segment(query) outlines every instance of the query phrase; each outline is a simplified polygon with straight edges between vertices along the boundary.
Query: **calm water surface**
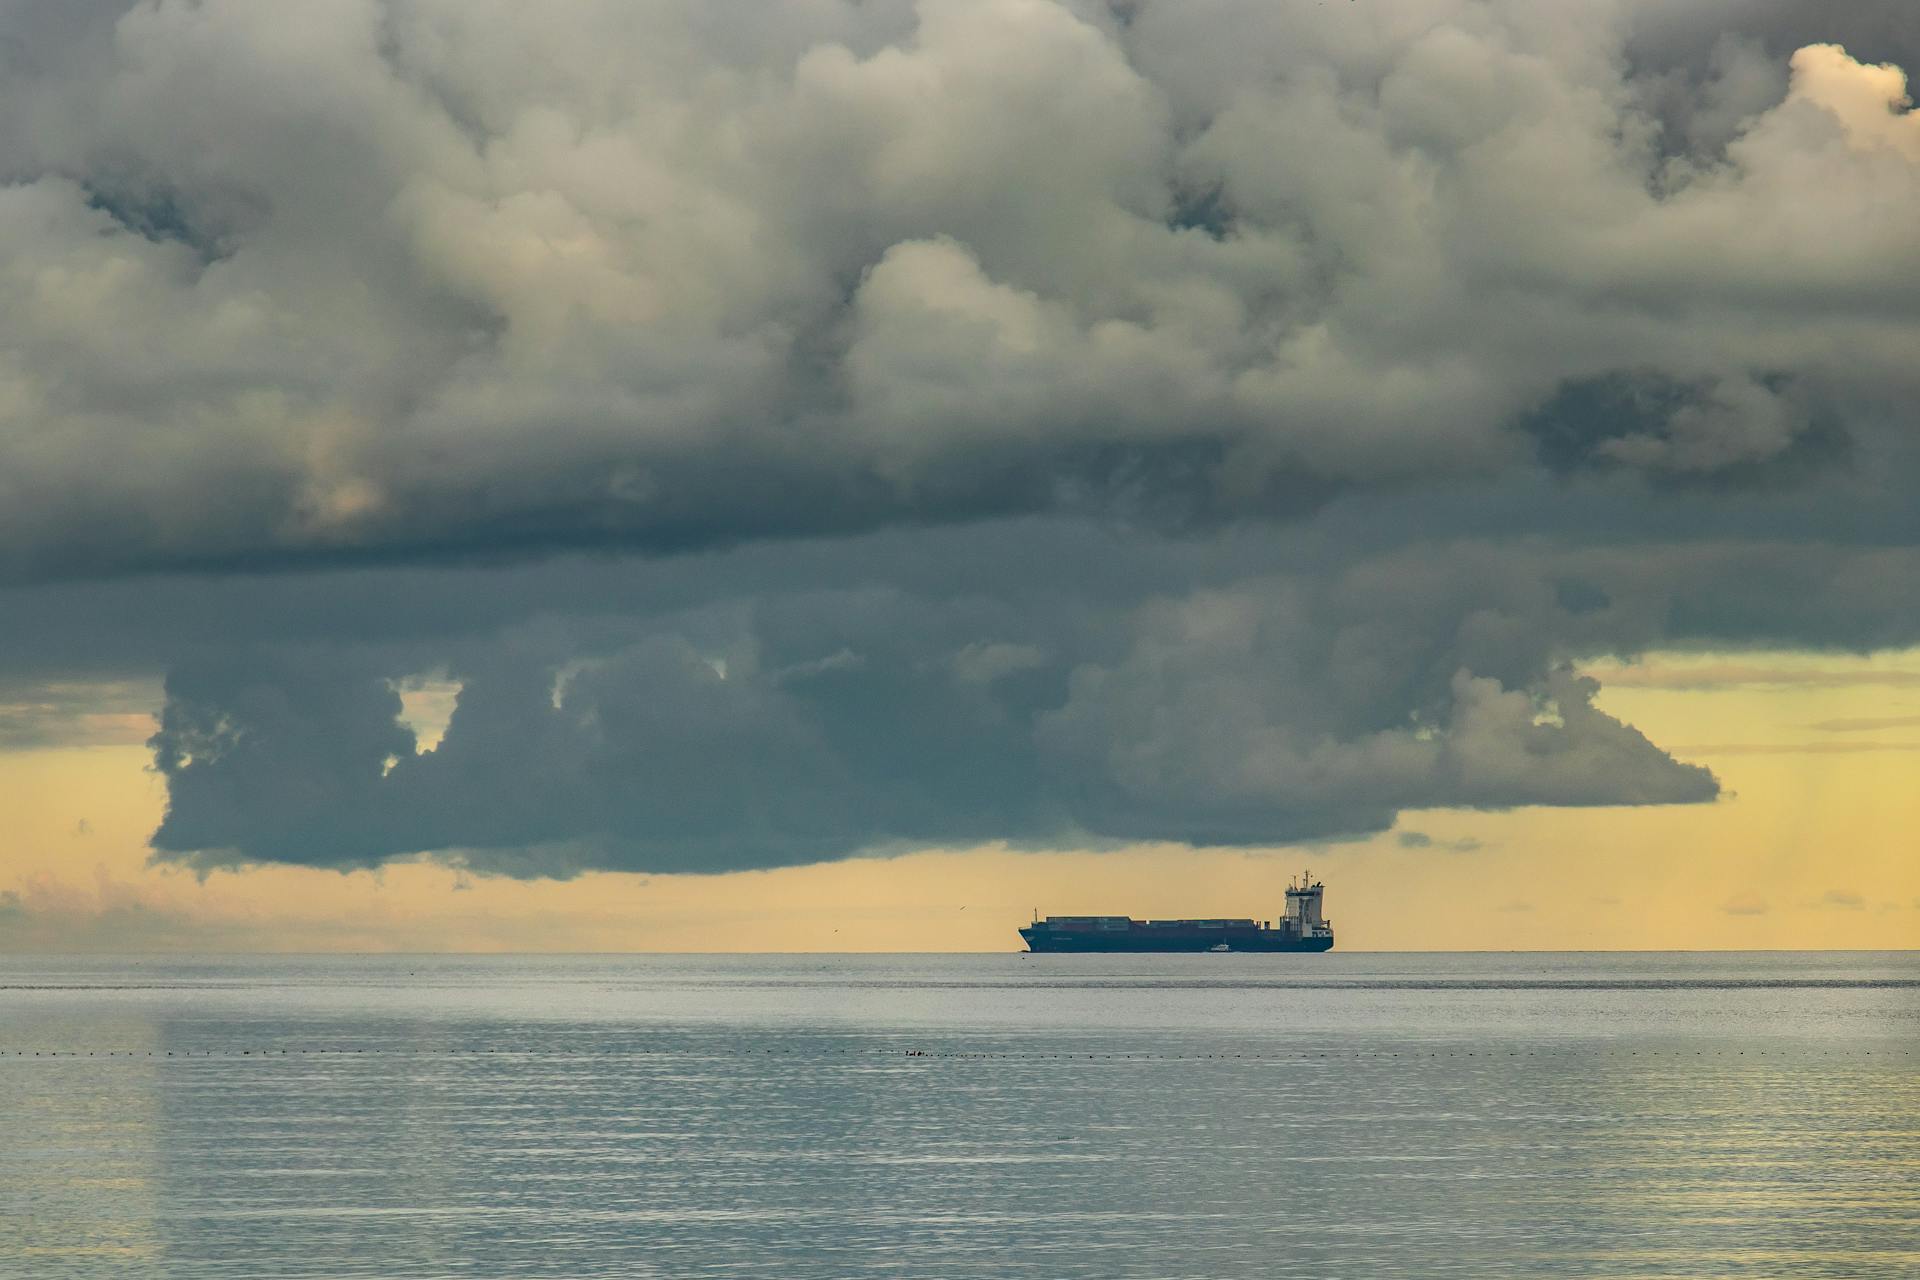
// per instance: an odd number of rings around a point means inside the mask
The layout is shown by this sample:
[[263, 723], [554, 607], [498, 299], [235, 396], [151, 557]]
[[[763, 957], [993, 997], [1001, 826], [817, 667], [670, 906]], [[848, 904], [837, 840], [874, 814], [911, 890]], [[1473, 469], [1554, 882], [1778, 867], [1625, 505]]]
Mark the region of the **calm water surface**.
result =
[[1920, 954], [1566, 955], [144, 958], [0, 958], [0, 1273], [28, 1277], [151, 1277], [1250, 1276], [1909, 1277], [1920, 1275]]

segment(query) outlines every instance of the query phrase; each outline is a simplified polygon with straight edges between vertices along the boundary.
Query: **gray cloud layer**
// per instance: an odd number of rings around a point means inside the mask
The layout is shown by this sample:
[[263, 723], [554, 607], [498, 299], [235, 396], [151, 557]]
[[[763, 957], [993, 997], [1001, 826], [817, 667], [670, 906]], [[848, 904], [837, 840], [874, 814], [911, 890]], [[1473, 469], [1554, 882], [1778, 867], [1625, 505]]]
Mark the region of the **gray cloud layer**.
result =
[[[1920, 552], [1735, 542], [1576, 547], [1542, 540], [1452, 540], [1343, 551], [1347, 538], [1271, 529], [1175, 541], [1056, 520], [759, 547], [658, 561], [564, 559], [520, 568], [421, 569], [64, 585], [12, 592], [0, 659], [20, 672], [170, 670], [158, 755], [172, 807], [156, 841], [164, 855], [207, 864], [279, 859], [349, 867], [420, 849], [452, 852], [485, 869], [535, 875], [595, 867], [720, 869], [810, 860], [860, 849], [1005, 838], [1027, 846], [1147, 837], [1257, 844], [1377, 831], [1406, 806], [1641, 803], [1709, 799], [1714, 781], [1594, 710], [1566, 660], [1678, 642], [1797, 645], [1914, 638]], [[424, 674], [463, 685], [443, 740], [421, 753], [395, 690]]]
[[[1920, 129], [1896, 67], [1920, 62], [1910, 5], [1419, 0], [1306, 8], [1244, 0], [726, 4], [353, 1], [307, 6], [46, 1], [0, 14], [0, 572], [11, 625], [0, 658], [23, 678], [170, 673], [157, 756], [172, 802], [155, 844], [170, 856], [353, 865], [434, 849], [508, 872], [769, 865], [925, 841], [1163, 838], [1250, 844], [1379, 830], [1407, 806], [1656, 803], [1709, 799], [1715, 782], [1597, 710], [1569, 659], [1700, 640], [1870, 647], [1915, 639]], [[445, 741], [417, 754], [392, 682], [443, 669], [464, 683]], [[423, 570], [571, 548], [679, 555], [647, 566]], [[385, 573], [79, 584], [103, 574], [264, 571], [343, 562], [389, 566]]]
[[[1625, 0], [1562, 6], [1444, 0], [1311, 10], [1260, 3], [1078, 4], [1017, 0], [788, 5], [747, 15], [707, 3], [574, 3], [555, 10], [428, 0], [320, 4], [299, 15], [243, 3], [73, 4], [11, 6], [0, 90], [0, 415], [0, 570], [16, 575], [620, 542], [648, 548], [1041, 510], [1099, 510], [1185, 521], [1301, 509], [1337, 490], [1530, 467], [1541, 430], [1556, 460], [1686, 478], [1816, 461], [1914, 393], [1916, 221], [1895, 215], [1920, 196], [1920, 117], [1896, 114], [1898, 75], [1829, 48], [1776, 49], [1781, 6], [1719, 6], [1733, 31]], [[1913, 25], [1856, 15], [1848, 24], [1886, 54]], [[1581, 419], [1593, 387], [1607, 388], [1602, 422]]]

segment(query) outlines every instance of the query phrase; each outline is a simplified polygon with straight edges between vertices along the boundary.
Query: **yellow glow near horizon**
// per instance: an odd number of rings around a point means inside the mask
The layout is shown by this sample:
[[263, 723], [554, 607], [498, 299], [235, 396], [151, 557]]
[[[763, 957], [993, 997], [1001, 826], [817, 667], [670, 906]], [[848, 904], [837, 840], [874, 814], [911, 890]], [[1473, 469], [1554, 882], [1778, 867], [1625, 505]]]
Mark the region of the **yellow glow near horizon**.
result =
[[1101, 853], [946, 850], [712, 877], [593, 874], [567, 882], [485, 879], [425, 861], [348, 875], [288, 866], [209, 874], [148, 865], [144, 841], [160, 815], [165, 793], [140, 745], [31, 750], [0, 755], [0, 800], [10, 817], [0, 850], [0, 950], [884, 951], [1017, 949], [1016, 927], [1031, 911], [1273, 916], [1287, 877], [1308, 861], [1325, 879], [1342, 950], [1920, 947], [1920, 787], [1920, 650], [1860, 657], [1796, 654], [1661, 654], [1591, 668], [1605, 685], [1600, 704], [1682, 758], [1712, 766], [1726, 789], [1720, 802], [1692, 807], [1408, 812], [1395, 831], [1353, 843], [1253, 851], [1156, 846]]

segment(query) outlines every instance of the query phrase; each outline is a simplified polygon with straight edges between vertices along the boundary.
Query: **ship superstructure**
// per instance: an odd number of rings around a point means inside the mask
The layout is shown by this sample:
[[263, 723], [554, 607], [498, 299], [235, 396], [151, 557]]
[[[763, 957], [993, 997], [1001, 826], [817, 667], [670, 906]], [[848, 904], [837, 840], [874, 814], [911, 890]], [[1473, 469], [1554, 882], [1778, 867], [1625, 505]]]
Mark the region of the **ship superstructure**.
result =
[[1031, 952], [1202, 952], [1213, 951], [1320, 952], [1332, 949], [1334, 938], [1331, 922], [1323, 916], [1324, 885], [1306, 872], [1288, 886], [1285, 915], [1273, 923], [1249, 918], [1136, 920], [1128, 916], [1048, 916], [1018, 930]]

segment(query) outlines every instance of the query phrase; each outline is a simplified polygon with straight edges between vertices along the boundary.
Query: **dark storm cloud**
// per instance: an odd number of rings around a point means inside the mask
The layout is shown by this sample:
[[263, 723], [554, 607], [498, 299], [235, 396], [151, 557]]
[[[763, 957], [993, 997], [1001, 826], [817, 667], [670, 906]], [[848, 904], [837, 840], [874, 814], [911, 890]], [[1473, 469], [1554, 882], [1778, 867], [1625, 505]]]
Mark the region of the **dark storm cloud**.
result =
[[[410, 614], [398, 588], [363, 648], [263, 636], [176, 666], [157, 748], [173, 804], [156, 844], [195, 862], [289, 860], [353, 866], [429, 849], [510, 874], [557, 874], [588, 867], [707, 871], [813, 860], [855, 851], [1004, 839], [1026, 847], [1147, 838], [1258, 845], [1382, 831], [1403, 808], [1687, 802], [1712, 798], [1715, 781], [1591, 706], [1593, 686], [1568, 674], [1571, 659], [1667, 644], [1678, 603], [1730, 620], [1691, 639], [1804, 641], [1839, 615], [1869, 618], [1878, 599], [1920, 588], [1920, 555], [1884, 555], [1868, 577], [1835, 572], [1854, 552], [1800, 552], [1805, 592], [1739, 587], [1750, 567], [1791, 562], [1777, 547], [1591, 549], [1459, 543], [1270, 567], [1298, 553], [1277, 533], [1241, 547], [1093, 536], [1082, 525], [1031, 526], [1015, 547], [987, 529], [843, 544], [833, 557], [777, 548], [648, 565], [558, 566], [572, 584], [532, 607], [510, 573], [476, 573], [460, 597], [489, 582], [502, 613], [434, 633], [430, 600]], [[438, 746], [416, 752], [394, 685], [429, 669], [462, 686]], [[995, 581], [939, 581], [939, 567], [985, 565]], [[706, 580], [710, 593], [684, 592], [679, 575]], [[1241, 565], [1196, 586], [1213, 562]], [[1082, 570], [1102, 558], [1118, 581]]]
[[[13, 4], [0, 23], [0, 670], [22, 691], [168, 677], [156, 757], [171, 803], [155, 844], [169, 858], [359, 866], [425, 850], [512, 874], [764, 866], [935, 842], [1172, 840], [1256, 844], [1384, 831], [1406, 807], [1669, 803], [1711, 799], [1715, 781], [1598, 709], [1571, 661], [1695, 642], [1868, 648], [1920, 639], [1916, 530], [1920, 131], [1892, 62], [1916, 61], [1910, 5], [1391, 0], [1316, 8], [1253, 1], [803, 0], [742, 17], [715, 4], [336, 0], [297, 8], [153, 2]], [[400, 690], [425, 675], [461, 686], [444, 739], [421, 751]], [[20, 695], [13, 738], [43, 742], [54, 703]]]
[[[1830, 645], [1841, 626], [1889, 642], [1915, 639], [1920, 553], [1774, 544], [1642, 543], [1618, 547], [1391, 537], [1368, 549], [1338, 531], [1256, 529], [1180, 541], [1057, 520], [885, 534], [647, 561], [570, 558], [511, 568], [421, 569], [70, 584], [0, 594], [14, 625], [0, 640], [11, 669], [108, 679], [155, 662], [172, 668], [156, 759], [169, 783], [170, 811], [156, 841], [165, 855], [201, 864], [287, 860], [345, 867], [428, 850], [511, 875], [564, 874], [586, 867], [722, 870], [913, 846], [1004, 839], [1028, 847], [1150, 838], [1261, 844], [1381, 831], [1403, 807], [1643, 803], [1711, 798], [1714, 781], [1592, 708], [1568, 661], [1680, 643]], [[419, 676], [461, 686], [457, 709], [436, 747], [421, 752], [397, 691]], [[1380, 530], [1393, 504], [1376, 502], [1351, 518]]]

